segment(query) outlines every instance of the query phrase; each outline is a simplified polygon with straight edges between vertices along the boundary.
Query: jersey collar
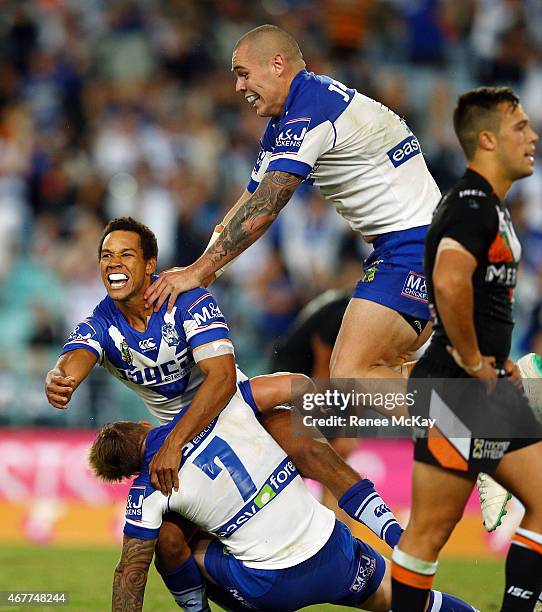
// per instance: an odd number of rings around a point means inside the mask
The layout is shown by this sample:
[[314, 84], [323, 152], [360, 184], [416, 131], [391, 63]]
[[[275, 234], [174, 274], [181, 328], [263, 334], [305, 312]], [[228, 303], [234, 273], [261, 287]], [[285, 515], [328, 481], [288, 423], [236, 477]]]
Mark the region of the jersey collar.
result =
[[495, 199], [499, 204], [502, 208], [504, 205], [494, 191], [492, 186], [489, 181], [480, 174], [471, 168], [467, 168], [463, 178], [468, 180], [469, 184], [474, 186], [487, 193], [491, 197]]
[[291, 106], [293, 101], [309, 75], [307, 70], [303, 69], [295, 76], [291, 83], [289, 93], [286, 100], [284, 113], [280, 116], [281, 120], [288, 112]]

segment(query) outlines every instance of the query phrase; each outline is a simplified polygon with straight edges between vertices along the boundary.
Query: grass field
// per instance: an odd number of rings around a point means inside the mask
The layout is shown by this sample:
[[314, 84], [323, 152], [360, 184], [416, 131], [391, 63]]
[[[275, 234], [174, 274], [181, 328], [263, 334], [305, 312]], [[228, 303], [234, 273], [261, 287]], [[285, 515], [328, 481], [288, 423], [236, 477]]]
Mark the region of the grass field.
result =
[[[67, 591], [71, 602], [66, 607], [49, 606], [26, 608], [36, 610], [59, 610], [102, 611], [110, 608], [112, 572], [119, 556], [119, 549], [41, 548], [21, 547], [0, 547], [0, 591], [12, 590], [45, 591]], [[448, 560], [441, 561], [436, 588], [453, 592], [467, 600], [483, 612], [499, 610], [503, 576], [504, 561]], [[174, 604], [153, 567], [150, 572], [146, 593], [144, 611], [180, 610]], [[348, 609], [329, 605], [319, 605], [306, 609], [313, 611], [327, 611]], [[12, 611], [21, 607], [0, 607], [0, 610]]]

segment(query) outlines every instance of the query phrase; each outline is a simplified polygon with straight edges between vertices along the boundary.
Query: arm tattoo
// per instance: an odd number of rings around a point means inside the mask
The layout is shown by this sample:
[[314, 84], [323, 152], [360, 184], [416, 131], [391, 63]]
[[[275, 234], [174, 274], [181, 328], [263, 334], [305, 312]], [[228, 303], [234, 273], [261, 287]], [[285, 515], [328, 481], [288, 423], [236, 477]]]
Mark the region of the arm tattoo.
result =
[[207, 253], [213, 262], [221, 267], [225, 258], [231, 259], [237, 256], [260, 237], [269, 227], [289, 200], [297, 187], [303, 181], [302, 177], [282, 171], [273, 171], [265, 174], [259, 186], [249, 199], [243, 204], [227, 224], [222, 233]]
[[142, 610], [143, 604], [144, 592], [147, 580], [148, 569], [154, 553], [155, 540], [140, 540], [136, 538], [129, 538], [125, 534], [121, 558], [115, 570], [113, 586], [112, 607], [113, 612], [136, 612]]

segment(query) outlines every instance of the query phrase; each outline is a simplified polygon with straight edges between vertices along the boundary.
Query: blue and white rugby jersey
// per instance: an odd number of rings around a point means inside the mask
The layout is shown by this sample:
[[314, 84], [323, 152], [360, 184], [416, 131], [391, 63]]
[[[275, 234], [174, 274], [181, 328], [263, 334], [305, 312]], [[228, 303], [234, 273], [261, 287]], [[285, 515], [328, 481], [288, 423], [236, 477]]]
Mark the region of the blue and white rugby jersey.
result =
[[107, 296], [95, 309], [91, 317], [78, 324], [63, 348], [62, 354], [77, 349], [84, 349], [96, 354], [99, 363], [141, 397], [149, 410], [162, 423], [167, 423], [189, 404], [204, 378], [195, 363], [199, 360], [225, 353], [233, 353], [233, 347], [229, 339], [229, 330], [223, 315], [213, 296], [205, 289], [197, 288], [180, 294], [171, 313], [167, 313], [167, 301], [158, 312], [153, 313], [144, 332], [139, 332], [130, 326], [111, 298]]
[[308, 491], [297, 470], [285, 453], [259, 423], [246, 399], [253, 402], [246, 391], [249, 381], [239, 383], [238, 391], [220, 415], [183, 449], [183, 458], [179, 472], [179, 490], [168, 497], [151, 487], [148, 469], [149, 463], [181, 415], [169, 424], [152, 430], [148, 435], [142, 471], [132, 484], [127, 501], [124, 534], [141, 539], [156, 539], [164, 514], [169, 511], [176, 511], [206, 531], [215, 534], [233, 555], [248, 566], [263, 569], [278, 569], [296, 565], [315, 555], [328, 540], [334, 528], [335, 518], [333, 512], [319, 504]]
[[303, 70], [293, 79], [283, 115], [271, 118], [261, 142], [260, 152], [247, 189], [253, 193], [267, 171], [284, 171], [298, 175], [319, 187], [324, 197], [329, 200], [354, 229], [365, 235], [376, 235], [430, 224], [434, 209], [440, 198], [440, 192], [425, 163], [419, 142], [403, 120], [385, 106], [326, 76], [319, 76]]

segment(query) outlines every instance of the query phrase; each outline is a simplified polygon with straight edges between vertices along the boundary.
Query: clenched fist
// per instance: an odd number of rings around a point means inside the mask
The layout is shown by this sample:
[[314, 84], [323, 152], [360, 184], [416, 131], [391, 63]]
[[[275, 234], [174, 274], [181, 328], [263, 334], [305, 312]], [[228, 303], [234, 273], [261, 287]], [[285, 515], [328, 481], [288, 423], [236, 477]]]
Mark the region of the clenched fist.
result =
[[76, 387], [76, 382], [74, 378], [70, 376], [65, 376], [61, 370], [57, 369], [53, 369], [47, 373], [45, 381], [45, 393], [50, 404], [56, 408], [62, 409], [66, 409], [73, 393]]

